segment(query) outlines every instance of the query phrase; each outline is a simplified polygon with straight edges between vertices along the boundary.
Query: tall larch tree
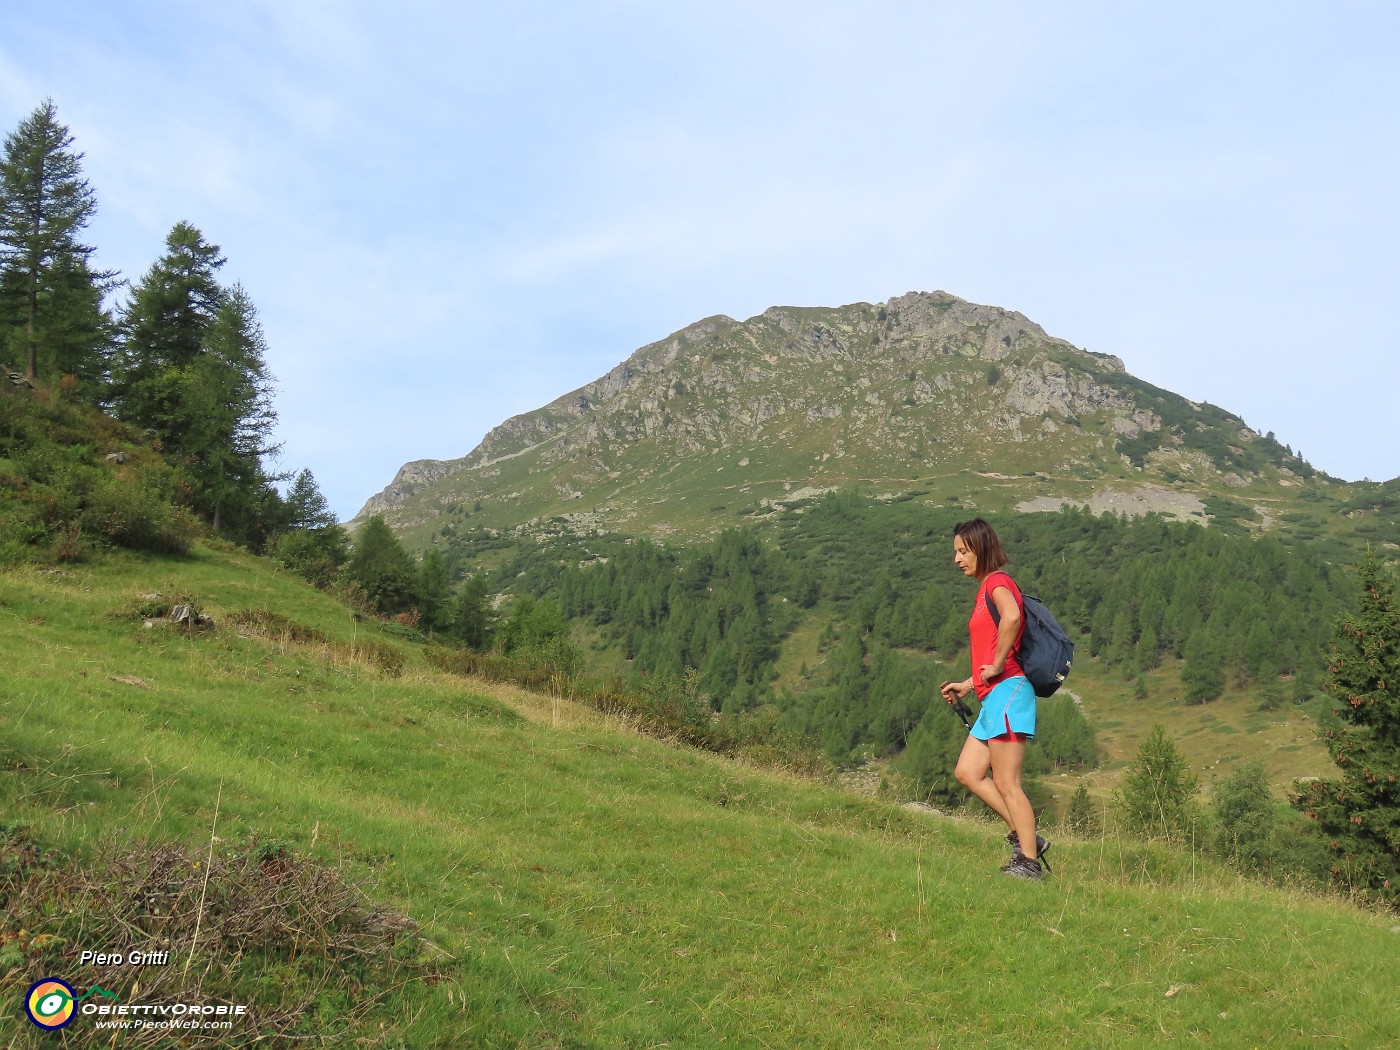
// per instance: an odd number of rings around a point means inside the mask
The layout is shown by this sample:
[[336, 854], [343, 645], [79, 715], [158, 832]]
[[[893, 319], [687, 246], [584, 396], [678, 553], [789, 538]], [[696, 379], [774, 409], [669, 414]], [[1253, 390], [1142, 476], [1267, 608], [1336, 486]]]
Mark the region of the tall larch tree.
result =
[[264, 460], [281, 449], [271, 440], [277, 417], [272, 401], [273, 381], [266, 364], [266, 340], [254, 305], [243, 287], [237, 283], [225, 291], [204, 341], [203, 352], [185, 367], [187, 458], [189, 471], [198, 487], [197, 505], [206, 508], [217, 532], [227, 516], [239, 534], [248, 536], [260, 504], [273, 479], [264, 468]]
[[54, 101], [47, 99], [6, 138], [0, 161], [0, 340], [0, 350], [12, 351], [22, 359], [30, 380], [48, 373], [68, 373], [91, 385], [102, 380], [113, 327], [101, 303], [114, 284], [115, 273], [98, 271], [91, 265], [95, 248], [83, 243], [82, 236], [97, 210], [94, 191], [82, 174], [83, 154], [74, 150], [70, 129], [59, 121]]
[[180, 221], [167, 236], [165, 253], [134, 287], [123, 321], [123, 342], [113, 370], [113, 400], [119, 417], [152, 433], [169, 459], [182, 468], [191, 482], [191, 503], [216, 529], [255, 544], [263, 542], [271, 506], [278, 501], [263, 460], [279, 449], [271, 440], [277, 417], [272, 404], [273, 381], [266, 364], [266, 340], [254, 305], [242, 286], [222, 287], [216, 277], [225, 260], [218, 245], [207, 242], [199, 229]]
[[120, 418], [149, 430], [170, 448], [181, 449], [188, 414], [184, 402], [184, 373], [202, 354], [206, 337], [224, 297], [216, 275], [225, 262], [218, 246], [207, 243], [199, 230], [187, 222], [176, 223], [166, 240], [166, 251], [133, 288], [122, 324], [124, 341], [115, 367], [114, 398]]

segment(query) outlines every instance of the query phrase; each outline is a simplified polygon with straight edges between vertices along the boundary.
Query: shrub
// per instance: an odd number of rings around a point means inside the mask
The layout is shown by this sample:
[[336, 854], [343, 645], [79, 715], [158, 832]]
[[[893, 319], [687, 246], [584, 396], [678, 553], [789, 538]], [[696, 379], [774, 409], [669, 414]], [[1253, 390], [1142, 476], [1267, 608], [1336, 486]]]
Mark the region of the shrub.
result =
[[271, 554], [274, 560], [319, 587], [328, 587], [334, 582], [337, 573], [348, 557], [348, 543], [344, 530], [338, 526], [319, 529], [297, 529], [278, 536], [272, 546]]
[[156, 553], [186, 555], [201, 531], [198, 522], [186, 508], [172, 504], [159, 481], [143, 471], [134, 481], [111, 475], [103, 478], [93, 487], [79, 519], [83, 527], [120, 546]]
[[1258, 867], [1267, 850], [1277, 820], [1267, 774], [1262, 764], [1256, 760], [1244, 764], [1229, 776], [1215, 791], [1212, 808], [1214, 817], [1213, 844], [1217, 852], [1232, 864], [1247, 869]]

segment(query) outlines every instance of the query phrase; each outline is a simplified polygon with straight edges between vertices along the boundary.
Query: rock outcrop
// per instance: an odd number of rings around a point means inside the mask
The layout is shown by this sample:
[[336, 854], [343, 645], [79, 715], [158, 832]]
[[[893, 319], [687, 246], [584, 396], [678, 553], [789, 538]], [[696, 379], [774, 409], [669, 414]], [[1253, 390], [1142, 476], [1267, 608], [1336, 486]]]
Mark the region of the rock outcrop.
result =
[[[1119, 358], [1084, 351], [1053, 337], [1023, 315], [933, 291], [837, 308], [774, 307], [744, 322], [713, 316], [642, 348], [600, 378], [532, 412], [505, 420], [461, 460], [410, 462], [357, 516], [382, 513], [399, 529], [426, 528], [467, 503], [495, 527], [568, 514], [607, 524], [648, 517], [652, 522], [701, 502], [719, 514], [742, 502], [753, 511], [780, 504], [792, 487], [822, 489], [854, 484], [927, 489], [919, 479], [975, 469], [983, 475], [1092, 478], [1138, 471], [1154, 484], [1183, 465], [1250, 484], [1260, 459], [1244, 450], [1260, 440], [1234, 416], [1201, 407], [1129, 376]], [[1216, 425], [1228, 429], [1228, 441], [1206, 441], [1196, 432]]]

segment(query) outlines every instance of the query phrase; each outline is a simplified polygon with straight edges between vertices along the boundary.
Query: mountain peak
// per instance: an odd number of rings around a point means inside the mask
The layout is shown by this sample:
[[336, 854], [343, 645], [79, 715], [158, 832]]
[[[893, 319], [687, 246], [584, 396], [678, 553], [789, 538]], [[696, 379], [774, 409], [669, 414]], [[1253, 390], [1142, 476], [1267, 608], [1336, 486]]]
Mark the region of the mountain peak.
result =
[[704, 532], [789, 505], [793, 494], [858, 485], [901, 498], [926, 498], [995, 507], [1089, 500], [1099, 493], [1165, 486], [1194, 494], [1181, 505], [1199, 508], [1201, 495], [1227, 488], [1263, 498], [1306, 466], [1223, 410], [1197, 404], [1129, 376], [1119, 358], [1089, 353], [1050, 335], [1023, 314], [937, 292], [909, 292], [880, 304], [856, 303], [836, 308], [776, 306], [742, 322], [723, 315], [708, 317], [639, 349], [600, 378], [542, 407], [502, 422], [461, 460], [407, 463], [391, 485], [368, 502], [359, 517], [378, 512], [419, 539], [470, 518], [478, 526], [513, 528], [549, 520], [580, 528]]

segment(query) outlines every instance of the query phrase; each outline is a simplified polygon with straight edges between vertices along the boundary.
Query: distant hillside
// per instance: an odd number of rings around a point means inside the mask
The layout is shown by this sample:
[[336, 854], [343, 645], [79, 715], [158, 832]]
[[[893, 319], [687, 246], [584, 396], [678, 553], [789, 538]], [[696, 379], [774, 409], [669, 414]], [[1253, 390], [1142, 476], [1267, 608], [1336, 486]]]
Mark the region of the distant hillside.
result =
[[951, 496], [986, 509], [1050, 509], [1067, 500], [1130, 513], [1154, 510], [1185, 519], [1208, 521], [1222, 500], [1232, 518], [1265, 530], [1297, 512], [1305, 492], [1331, 502], [1348, 487], [1313, 470], [1271, 435], [1259, 436], [1227, 410], [1186, 399], [1132, 377], [1118, 358], [1078, 350], [1020, 314], [935, 292], [837, 308], [773, 308], [744, 322], [714, 316], [639, 350], [607, 375], [540, 408], [503, 422], [462, 460], [410, 462], [356, 517], [378, 513], [419, 546], [447, 527], [626, 532], [684, 537], [704, 534], [833, 489], [859, 485], [873, 494], [944, 502]]

